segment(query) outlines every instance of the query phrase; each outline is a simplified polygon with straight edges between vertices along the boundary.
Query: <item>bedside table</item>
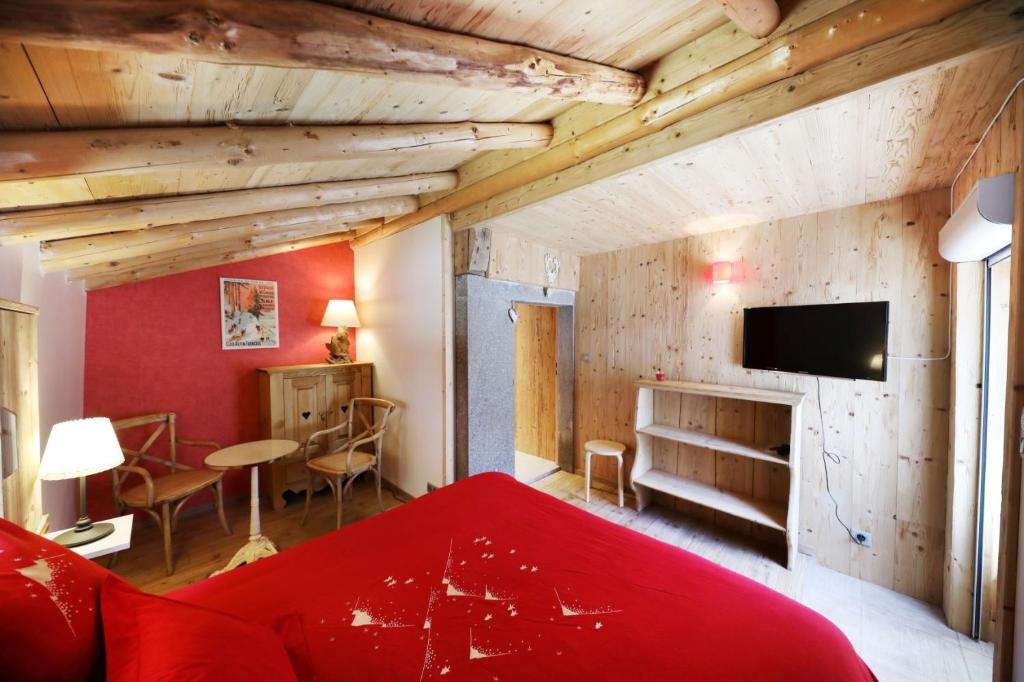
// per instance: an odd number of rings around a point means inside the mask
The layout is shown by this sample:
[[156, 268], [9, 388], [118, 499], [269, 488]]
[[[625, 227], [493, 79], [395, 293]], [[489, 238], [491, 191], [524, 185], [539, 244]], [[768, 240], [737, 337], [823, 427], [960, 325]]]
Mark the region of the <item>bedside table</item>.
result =
[[[128, 514], [104, 521], [114, 524], [115, 529], [113, 533], [92, 543], [69, 548], [72, 551], [88, 559], [93, 559], [130, 548], [131, 533], [134, 515]], [[44, 534], [46, 538], [52, 539], [69, 529], [64, 529]]]

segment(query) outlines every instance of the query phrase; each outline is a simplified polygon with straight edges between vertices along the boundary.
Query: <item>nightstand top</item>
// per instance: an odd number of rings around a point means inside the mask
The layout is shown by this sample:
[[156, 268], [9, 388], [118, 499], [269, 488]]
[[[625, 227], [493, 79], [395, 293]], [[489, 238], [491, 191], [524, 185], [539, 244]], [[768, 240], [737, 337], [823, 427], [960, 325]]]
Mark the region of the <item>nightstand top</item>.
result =
[[[128, 549], [130, 545], [134, 514], [129, 514], [115, 518], [103, 520], [103, 522], [112, 523], [115, 528], [114, 533], [93, 542], [68, 549], [86, 558], [91, 559]], [[69, 529], [63, 529], [46, 533], [45, 538], [52, 539]]]

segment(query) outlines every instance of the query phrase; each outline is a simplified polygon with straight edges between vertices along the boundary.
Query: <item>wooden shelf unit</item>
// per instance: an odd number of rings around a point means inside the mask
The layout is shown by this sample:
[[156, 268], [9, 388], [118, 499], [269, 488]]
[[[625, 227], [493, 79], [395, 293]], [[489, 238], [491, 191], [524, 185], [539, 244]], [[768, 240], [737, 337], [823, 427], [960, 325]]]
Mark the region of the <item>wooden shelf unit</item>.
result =
[[[630, 483], [641, 511], [652, 502], [654, 493], [658, 492], [720, 512], [784, 534], [787, 548], [787, 569], [794, 565], [799, 522], [800, 444], [801, 417], [804, 394], [743, 387], [686, 382], [642, 380], [637, 383], [636, 454], [630, 477]], [[782, 443], [760, 443], [719, 435], [702, 430], [656, 422], [656, 399], [669, 394], [680, 394], [717, 400], [721, 399], [754, 403], [755, 415], [758, 403], [787, 408], [789, 457], [781, 457], [768, 448]], [[655, 442], [659, 440], [694, 446], [713, 457], [720, 453], [749, 459], [775, 467], [784, 467], [788, 474], [784, 501], [763, 498], [744, 492], [728, 490], [655, 467]], [[680, 421], [686, 419], [681, 406]]]

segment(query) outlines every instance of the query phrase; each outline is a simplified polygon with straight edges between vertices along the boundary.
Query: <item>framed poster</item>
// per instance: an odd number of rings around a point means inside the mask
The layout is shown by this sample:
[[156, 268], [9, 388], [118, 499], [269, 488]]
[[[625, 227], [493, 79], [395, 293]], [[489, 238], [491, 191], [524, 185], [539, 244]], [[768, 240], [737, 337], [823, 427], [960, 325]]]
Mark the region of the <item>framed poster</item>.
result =
[[273, 281], [227, 278], [220, 278], [220, 296], [222, 339], [222, 350], [262, 348], [278, 348], [280, 345], [277, 283]]

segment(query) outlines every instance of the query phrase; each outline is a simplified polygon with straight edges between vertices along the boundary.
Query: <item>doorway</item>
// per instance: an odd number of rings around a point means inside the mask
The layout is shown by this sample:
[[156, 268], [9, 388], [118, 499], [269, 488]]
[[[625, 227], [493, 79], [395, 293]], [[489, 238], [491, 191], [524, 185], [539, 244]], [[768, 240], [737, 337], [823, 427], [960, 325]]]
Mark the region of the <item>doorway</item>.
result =
[[997, 581], [1005, 427], [1006, 392], [1009, 331], [1011, 261], [1009, 247], [988, 258], [985, 265], [981, 435], [975, 564], [974, 606], [972, 612], [972, 637], [994, 642], [997, 609]]
[[515, 478], [528, 485], [558, 470], [558, 426], [557, 422], [558, 370], [558, 320], [556, 307], [536, 304], [515, 303]]
[[563, 471], [574, 472], [574, 410], [575, 360], [574, 338], [575, 318], [575, 292], [565, 290], [499, 280], [468, 273], [455, 277], [454, 316], [455, 463], [457, 480], [479, 473], [493, 471], [514, 475], [516, 442], [516, 349], [517, 307], [526, 304], [553, 309], [557, 324], [556, 399], [557, 466]]

